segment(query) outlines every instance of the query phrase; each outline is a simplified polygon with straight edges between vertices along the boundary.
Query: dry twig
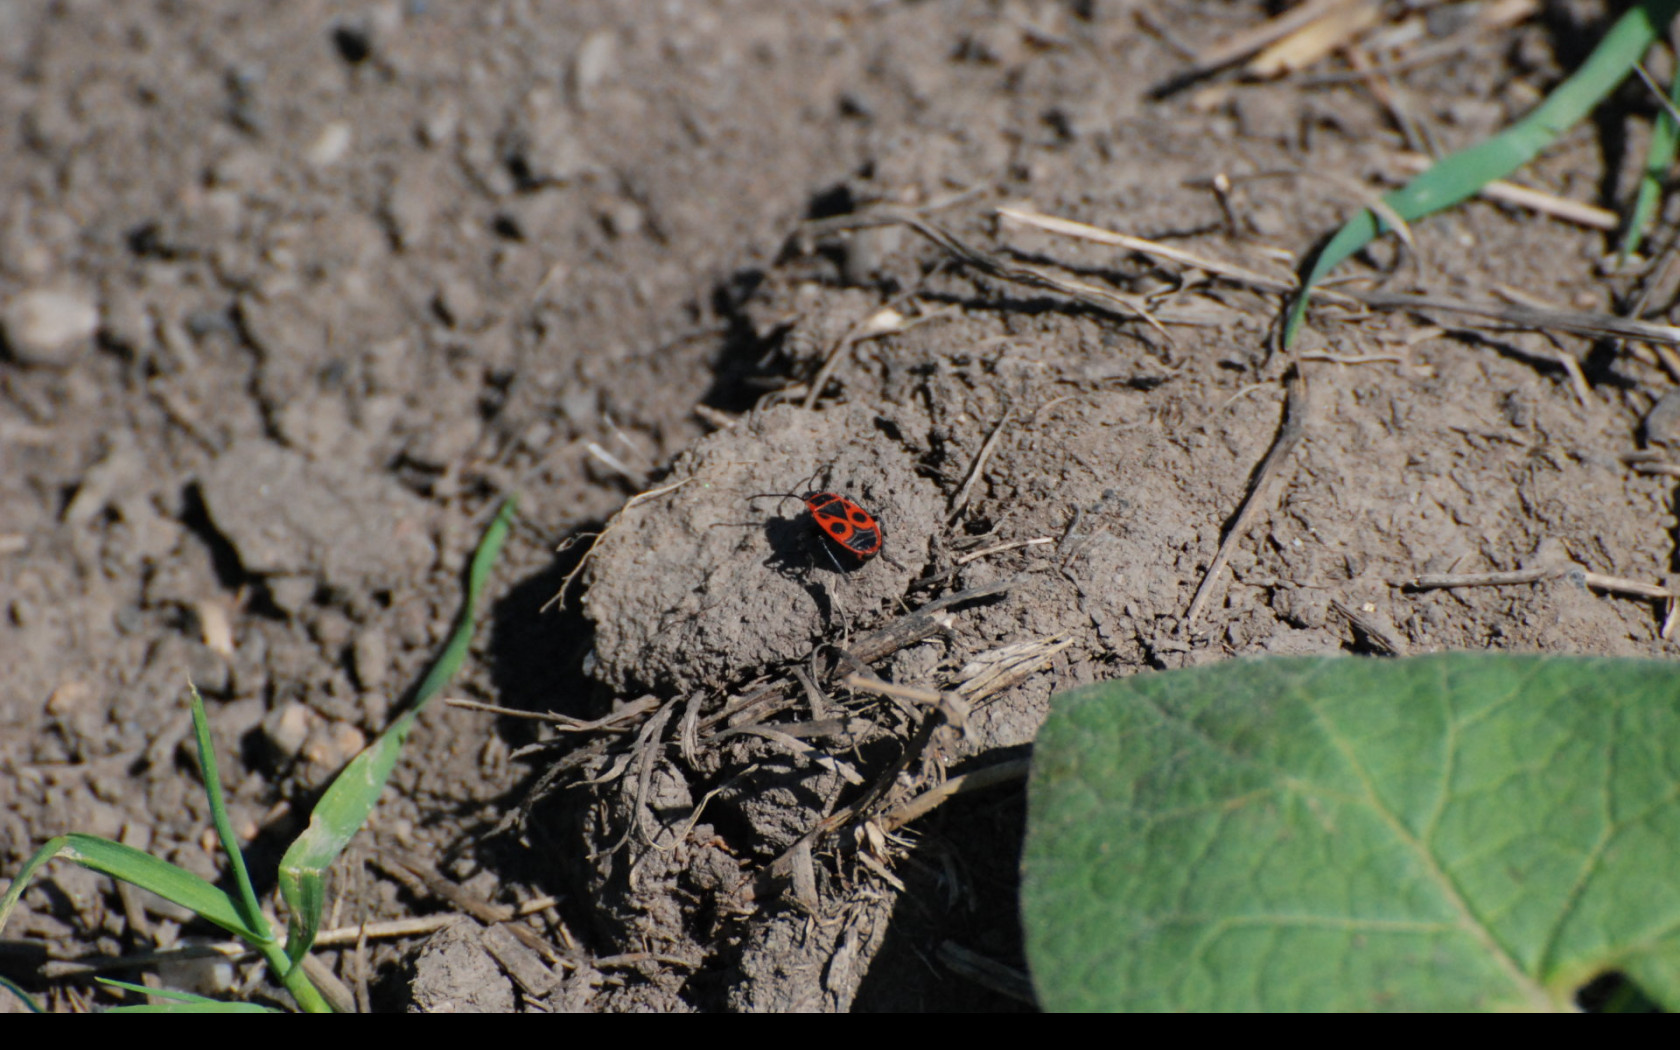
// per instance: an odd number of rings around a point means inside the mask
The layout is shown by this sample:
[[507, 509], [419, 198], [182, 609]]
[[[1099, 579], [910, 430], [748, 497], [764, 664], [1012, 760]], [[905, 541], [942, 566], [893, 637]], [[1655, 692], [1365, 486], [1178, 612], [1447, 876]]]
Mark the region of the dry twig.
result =
[[1214, 582], [1222, 572], [1235, 546], [1246, 534], [1260, 516], [1271, 508], [1285, 461], [1303, 437], [1309, 401], [1305, 376], [1297, 365], [1291, 372], [1287, 382], [1288, 390], [1283, 422], [1272, 446], [1259, 468], [1245, 500], [1222, 540], [1219, 549], [1208, 568], [1185, 615], [1183, 627], [1186, 632], [1192, 629], [1211, 593]]
[[1011, 541], [968, 553], [955, 559], [953, 565], [960, 566], [996, 554], [1019, 548], [1055, 543], [1054, 537], [1035, 537], [1030, 539]]
[[1190, 67], [1152, 89], [1151, 95], [1158, 98], [1171, 94], [1227, 66], [1237, 63], [1309, 25], [1340, 5], [1344, 0], [1308, 0], [1263, 23], [1229, 36], [1195, 56]]
[[857, 342], [899, 333], [926, 321], [949, 315], [953, 311], [946, 309], [919, 318], [905, 319], [896, 308], [920, 294], [921, 289], [917, 288], [902, 293], [852, 324], [831, 349], [809, 386], [802, 407], [807, 410], [812, 409], [835, 372]]
[[[1437, 311], [1475, 316], [1521, 330], [1562, 331], [1595, 339], [1606, 338], [1646, 342], [1665, 347], [1680, 346], [1680, 327], [1597, 312], [1560, 310], [1519, 304], [1474, 303], [1436, 295], [1316, 288], [1310, 291], [1315, 299], [1356, 303], [1373, 308], [1418, 312]], [[998, 209], [1006, 218], [1070, 236], [1134, 250], [1159, 260], [1191, 266], [1245, 287], [1266, 293], [1292, 294], [1298, 286], [1294, 277], [1276, 278], [1144, 240], [1018, 208]]]
[[1361, 632], [1374, 645], [1389, 655], [1401, 656], [1408, 655], [1409, 647], [1405, 641], [1393, 633], [1388, 624], [1379, 621], [1374, 615], [1353, 607], [1339, 600], [1332, 600], [1329, 605]]
[[544, 613], [557, 604], [564, 609], [564, 596], [592, 557], [599, 544], [616, 526], [624, 513], [640, 503], [675, 490], [693, 480], [692, 475], [674, 483], [640, 493], [627, 501], [600, 534], [583, 533], [569, 538], [557, 548], [557, 552], [566, 550], [580, 539], [589, 538], [593, 541], [572, 570], [567, 573], [555, 595], [540, 608]]
[[597, 732], [620, 733], [629, 731], [629, 725], [657, 706], [658, 702], [652, 697], [643, 697], [606, 716], [593, 720], [581, 720], [550, 712], [525, 711], [461, 698], [446, 698], [444, 702], [449, 706], [507, 717], [548, 722], [555, 725], [560, 732]]
[[1142, 299], [1085, 282], [1063, 277], [1041, 268], [1012, 262], [969, 245], [944, 228], [914, 213], [892, 208], [882, 208], [815, 221], [806, 227], [815, 233], [863, 228], [897, 223], [905, 225], [940, 247], [966, 266], [1002, 280], [1055, 292], [1094, 309], [1147, 323], [1167, 342], [1173, 342], [1165, 328], [1146, 308]]
[[981, 790], [1002, 784], [1024, 780], [1030, 771], [1031, 759], [1020, 759], [999, 763], [956, 776], [887, 812], [879, 821], [885, 830], [892, 831], [925, 815], [957, 795]]
[[952, 501], [947, 523], [954, 523], [961, 514], [967, 503], [974, 485], [982, 475], [985, 464], [993, 452], [1006, 426], [1013, 417], [1014, 411], [1013, 406], [1007, 409], [982, 446], [973, 463], [964, 483]]
[[1640, 598], [1670, 600], [1680, 597], [1680, 593], [1668, 588], [1639, 581], [1587, 571], [1572, 563], [1564, 563], [1501, 572], [1428, 574], [1405, 580], [1393, 581], [1395, 585], [1408, 590], [1422, 590], [1463, 587], [1525, 585], [1556, 578], [1571, 577], [1586, 587]]
[[1075, 238], [1133, 251], [1163, 262], [1168, 262], [1220, 276], [1239, 284], [1259, 290], [1286, 294], [1291, 293], [1299, 286], [1293, 275], [1273, 277], [1235, 265], [1212, 259], [1171, 246], [1014, 206], [996, 208], [996, 213], [1007, 221]]

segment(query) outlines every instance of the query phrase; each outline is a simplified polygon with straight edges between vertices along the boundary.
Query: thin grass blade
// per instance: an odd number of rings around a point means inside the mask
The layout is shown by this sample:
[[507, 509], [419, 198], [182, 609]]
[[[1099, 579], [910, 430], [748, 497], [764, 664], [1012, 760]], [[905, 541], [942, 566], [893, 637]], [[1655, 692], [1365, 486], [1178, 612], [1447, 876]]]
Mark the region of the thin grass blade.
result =
[[[1620, 17], [1581, 67], [1526, 116], [1499, 135], [1447, 157], [1382, 201], [1408, 223], [1468, 199], [1488, 183], [1502, 178], [1520, 168], [1586, 115], [1625, 78], [1680, 8], [1680, 0], [1646, 0]], [[1368, 208], [1349, 220], [1318, 253], [1287, 316], [1282, 344], [1290, 346], [1302, 319], [1312, 290], [1332, 269], [1391, 227]]]
[[263, 914], [250, 879], [241, 849], [226, 808], [203, 700], [196, 686], [189, 684], [191, 707], [200, 770], [214, 825], [224, 852], [227, 856], [239, 895], [235, 902], [240, 910], [247, 928], [259, 932], [264, 941], [272, 943], [273, 935]]
[[231, 1013], [248, 1014], [268, 1014], [280, 1012], [253, 1003], [213, 1001], [202, 1003], [164, 1003], [114, 1007], [104, 1012], [114, 1014], [227, 1014]]
[[106, 1013], [275, 1013], [280, 1012], [252, 1003], [223, 1001], [178, 990], [154, 988], [130, 982], [107, 978], [96, 978], [100, 984], [166, 1001], [139, 1005], [114, 1007]]
[[28, 1012], [40, 1014], [45, 1012], [42, 1008], [24, 989], [8, 978], [0, 975], [0, 988], [14, 995], [24, 1006]]
[[1677, 144], [1680, 140], [1680, 124], [1676, 120], [1676, 110], [1680, 108], [1680, 76], [1670, 81], [1667, 103], [1659, 114], [1653, 130], [1633, 207], [1630, 211], [1619, 255], [1620, 262], [1625, 265], [1638, 251], [1660, 201], [1662, 189], [1675, 160]]
[[422, 683], [411, 708], [393, 722], [385, 732], [353, 759], [323, 794], [311, 815], [310, 824], [282, 858], [279, 882], [282, 894], [292, 911], [286, 954], [296, 963], [308, 951], [319, 928], [324, 903], [323, 874], [344, 849], [372, 811], [420, 711], [453, 677], [468, 653], [475, 625], [477, 605], [513, 518], [514, 502], [511, 498], [503, 503], [477, 548], [470, 567], [463, 604], [448, 643]]

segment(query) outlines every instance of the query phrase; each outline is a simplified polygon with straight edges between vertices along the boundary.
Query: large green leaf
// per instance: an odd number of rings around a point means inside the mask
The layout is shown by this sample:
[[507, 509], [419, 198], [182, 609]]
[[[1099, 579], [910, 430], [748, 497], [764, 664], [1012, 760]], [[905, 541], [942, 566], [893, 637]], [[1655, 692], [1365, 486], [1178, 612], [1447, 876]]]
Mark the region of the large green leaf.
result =
[[1366, 1010], [1571, 1009], [1578, 986], [1602, 972], [1621, 971], [1666, 1008], [1680, 1007], [1680, 886], [1673, 860], [1680, 837], [1680, 667], [1662, 662], [1452, 653], [1397, 662], [1341, 658], [1240, 661], [1179, 673], [1139, 675], [1058, 698], [1036, 744], [1022, 890], [1028, 954], [1041, 1003], [1049, 1009]]

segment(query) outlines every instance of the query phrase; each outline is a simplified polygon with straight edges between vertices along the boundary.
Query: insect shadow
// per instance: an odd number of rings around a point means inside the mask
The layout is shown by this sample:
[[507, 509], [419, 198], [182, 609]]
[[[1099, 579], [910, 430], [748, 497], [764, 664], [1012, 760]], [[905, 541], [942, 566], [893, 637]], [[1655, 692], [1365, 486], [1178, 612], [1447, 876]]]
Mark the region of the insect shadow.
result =
[[849, 573], [862, 565], [862, 560], [826, 540], [808, 514], [802, 510], [797, 514], [770, 518], [763, 522], [764, 535], [772, 553], [763, 564], [780, 574], [791, 577], [806, 578], [818, 570], [833, 575]]
[[761, 564], [786, 578], [804, 578], [819, 569], [832, 573], [849, 572], [853, 567], [835, 559], [822, 549], [825, 542], [807, 513], [798, 513], [746, 521], [715, 522], [710, 527], [761, 531], [771, 552]]
[[838, 577], [849, 570], [842, 555], [831, 550], [808, 515], [802, 511], [795, 515], [769, 518], [761, 524], [771, 553], [763, 562], [765, 567], [783, 577], [799, 584], [810, 596], [824, 624], [835, 624], [837, 612], [834, 598], [824, 580]]

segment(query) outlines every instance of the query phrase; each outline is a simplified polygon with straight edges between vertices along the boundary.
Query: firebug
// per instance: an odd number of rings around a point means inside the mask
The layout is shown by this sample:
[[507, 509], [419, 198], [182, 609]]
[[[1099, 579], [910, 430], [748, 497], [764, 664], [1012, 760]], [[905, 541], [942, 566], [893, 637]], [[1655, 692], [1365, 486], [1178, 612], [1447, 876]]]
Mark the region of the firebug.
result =
[[850, 498], [832, 491], [811, 491], [800, 495], [792, 493], [772, 493], [755, 495], [748, 498], [800, 499], [824, 539], [825, 547], [838, 569], [846, 571], [835, 554], [836, 547], [858, 565], [882, 552], [883, 535], [880, 525], [870, 513]]

